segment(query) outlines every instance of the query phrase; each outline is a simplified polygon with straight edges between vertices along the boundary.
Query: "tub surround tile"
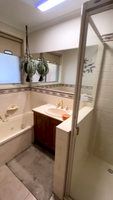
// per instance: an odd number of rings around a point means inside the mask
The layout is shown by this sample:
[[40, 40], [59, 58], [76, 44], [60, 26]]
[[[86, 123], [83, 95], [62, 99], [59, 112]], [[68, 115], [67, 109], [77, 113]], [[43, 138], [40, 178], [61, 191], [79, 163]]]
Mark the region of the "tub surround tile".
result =
[[30, 91], [30, 88], [28, 87], [24, 87], [26, 88], [12, 88], [0, 89], [0, 95], [6, 94], [9, 93], [14, 93], [21, 92]]
[[30, 105], [30, 92], [28, 91], [23, 91], [25, 92], [9, 93], [1, 95], [0, 96], [0, 117], [1, 115], [4, 120], [5, 118], [5, 113], [7, 112], [7, 108], [12, 105], [14, 104], [18, 106], [19, 108], [17, 110], [13, 111], [8, 111], [9, 117], [9, 118], [12, 117], [16, 116], [20, 114], [22, 114], [31, 110]]
[[33, 133], [32, 129], [28, 131], [27, 131], [24, 133], [15, 138], [14, 138], [11, 140], [7, 142], [2, 145], [0, 145], [0, 166], [4, 165], [6, 163], [12, 159], [24, 150], [30, 146], [33, 142]]

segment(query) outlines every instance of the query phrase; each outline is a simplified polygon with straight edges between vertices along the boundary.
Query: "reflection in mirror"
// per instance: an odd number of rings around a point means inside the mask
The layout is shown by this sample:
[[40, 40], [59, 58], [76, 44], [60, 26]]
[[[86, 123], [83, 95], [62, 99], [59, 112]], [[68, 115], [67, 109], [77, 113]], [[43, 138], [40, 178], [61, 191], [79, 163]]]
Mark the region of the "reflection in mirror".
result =
[[100, 57], [100, 61], [102, 58], [103, 46], [100, 40], [94, 30], [90, 24], [88, 24], [88, 28], [86, 44], [85, 55], [84, 60], [83, 73], [81, 89], [81, 101], [88, 103], [93, 106], [95, 98], [96, 92], [96, 87], [98, 83], [99, 76], [99, 72], [101, 67], [101, 63], [97, 63], [98, 57]]
[[[48, 88], [54, 90], [62, 91], [67, 92], [74, 93], [75, 81], [76, 74], [77, 62], [78, 49], [72, 49], [68, 50], [60, 51], [44, 53], [43, 54], [44, 59], [48, 62], [49, 72], [45, 77], [43, 83], [38, 81], [39, 79], [39, 75], [37, 74], [35, 74], [33, 78], [33, 82], [32, 86], [39, 87], [43, 87], [47, 89]], [[39, 62], [40, 54], [33, 54], [34, 61], [35, 59], [37, 63]]]
[[[45, 77], [45, 78], [43, 82], [39, 82], [39, 75], [37, 74], [35, 74], [33, 78], [33, 82], [32, 87], [39, 87], [53, 90], [57, 91], [61, 91], [68, 92], [74, 94], [74, 91], [76, 80], [77, 59], [78, 53], [78, 48], [74, 49], [72, 49], [60, 51], [43, 53], [44, 60], [45, 59], [48, 63], [49, 68], [49, 72]], [[93, 67], [93, 73], [89, 73], [85, 72], [85, 74], [83, 76], [82, 87], [83, 91], [80, 92], [82, 93], [87, 92], [87, 94], [91, 94], [94, 83], [94, 76], [95, 70]], [[95, 66], [98, 49], [98, 43], [91, 45], [92, 44], [88, 42], [88, 46], [86, 48], [86, 54], [85, 56], [88, 60], [88, 64], [93, 63], [95, 64], [91, 67]], [[40, 54], [32, 54], [34, 59], [38, 63], [40, 58]], [[90, 28], [90, 32], [89, 34], [93, 36], [91, 26]], [[90, 86], [87, 91], [84, 91], [84, 87], [88, 87]]]

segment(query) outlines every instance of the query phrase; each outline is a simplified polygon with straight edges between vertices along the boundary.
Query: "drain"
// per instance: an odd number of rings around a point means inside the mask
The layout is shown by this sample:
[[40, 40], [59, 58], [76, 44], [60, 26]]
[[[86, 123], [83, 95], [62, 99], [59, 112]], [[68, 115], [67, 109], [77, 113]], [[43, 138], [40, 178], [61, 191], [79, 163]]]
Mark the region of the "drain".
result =
[[113, 170], [112, 169], [108, 169], [108, 172], [112, 174], [113, 174]]

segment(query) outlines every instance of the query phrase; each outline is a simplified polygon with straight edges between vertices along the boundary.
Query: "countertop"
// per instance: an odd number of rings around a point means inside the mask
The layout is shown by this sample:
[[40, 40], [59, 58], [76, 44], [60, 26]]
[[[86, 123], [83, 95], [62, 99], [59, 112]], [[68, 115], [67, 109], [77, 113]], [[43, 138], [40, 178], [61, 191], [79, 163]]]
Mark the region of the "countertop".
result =
[[[56, 108], [56, 106], [51, 104], [47, 104], [40, 106], [33, 109], [32, 111], [45, 115], [58, 120], [62, 122], [63, 123], [61, 123], [56, 127], [67, 132], [70, 132], [71, 131], [71, 127], [72, 123], [71, 124], [72, 120], [72, 116], [66, 120], [64, 121], [63, 122], [62, 118], [53, 116], [48, 114], [47, 112], [46, 114], [46, 110], [49, 108]], [[78, 124], [94, 109], [91, 107], [86, 106], [84, 107], [80, 110], [79, 109], [78, 117], [78, 121], [77, 125]]]
[[53, 116], [46, 113], [45, 111], [49, 108], [55, 108], [57, 107], [51, 104], [46, 104], [41, 106], [40, 106], [33, 109], [32, 111], [37, 112], [41, 114], [43, 114], [50, 117], [58, 120], [62, 122], [62, 123], [57, 126], [57, 128], [58, 128], [65, 131], [70, 132], [71, 130], [71, 125], [72, 117], [71, 117], [68, 119], [64, 121], [63, 122], [62, 118]]
[[[47, 104], [40, 106], [33, 109], [31, 110], [38, 113], [43, 114], [50, 117], [58, 120], [63, 122], [62, 117], [58, 117], [51, 115], [47, 113], [46, 112], [47, 109], [50, 108], [56, 108], [56, 106], [51, 104]], [[71, 113], [72, 115], [72, 110]]]

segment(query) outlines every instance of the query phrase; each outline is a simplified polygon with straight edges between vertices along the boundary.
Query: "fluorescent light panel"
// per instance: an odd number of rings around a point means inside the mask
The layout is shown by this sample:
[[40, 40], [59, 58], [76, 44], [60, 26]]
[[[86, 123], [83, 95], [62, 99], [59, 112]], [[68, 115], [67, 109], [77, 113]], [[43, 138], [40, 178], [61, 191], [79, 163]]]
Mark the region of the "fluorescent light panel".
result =
[[36, 7], [42, 11], [44, 12], [45, 11], [61, 3], [65, 1], [66, 0], [43, 0], [39, 1], [39, 2], [35, 4], [35, 8]]

